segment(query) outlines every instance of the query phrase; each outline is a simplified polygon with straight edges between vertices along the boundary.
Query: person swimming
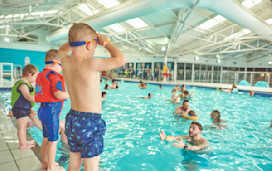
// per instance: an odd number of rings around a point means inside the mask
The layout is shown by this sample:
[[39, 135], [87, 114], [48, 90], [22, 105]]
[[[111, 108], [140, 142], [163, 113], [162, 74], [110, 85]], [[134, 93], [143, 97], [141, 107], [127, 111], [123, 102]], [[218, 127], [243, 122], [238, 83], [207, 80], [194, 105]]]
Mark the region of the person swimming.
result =
[[217, 110], [213, 110], [211, 114], [210, 115], [213, 120], [213, 125], [219, 128], [227, 128], [226, 125], [223, 124], [225, 121], [221, 119], [221, 113]]
[[255, 92], [251, 90], [249, 92], [249, 96], [254, 96]]
[[162, 88], [162, 85], [160, 83], [159, 88]]
[[152, 93], [150, 93], [149, 92], [148, 97], [139, 97], [145, 99], [151, 99], [149, 98], [153, 97]]
[[102, 92], [102, 102], [105, 102], [106, 101], [105, 97], [106, 99], [107, 92]]
[[108, 84], [106, 84], [104, 88], [104, 89], [108, 89]]
[[178, 94], [178, 90], [175, 86], [172, 90], [172, 96], [170, 100], [172, 103], [180, 103], [180, 99]]
[[147, 88], [146, 83], [143, 83], [141, 80], [138, 86], [138, 87], [142, 89]]

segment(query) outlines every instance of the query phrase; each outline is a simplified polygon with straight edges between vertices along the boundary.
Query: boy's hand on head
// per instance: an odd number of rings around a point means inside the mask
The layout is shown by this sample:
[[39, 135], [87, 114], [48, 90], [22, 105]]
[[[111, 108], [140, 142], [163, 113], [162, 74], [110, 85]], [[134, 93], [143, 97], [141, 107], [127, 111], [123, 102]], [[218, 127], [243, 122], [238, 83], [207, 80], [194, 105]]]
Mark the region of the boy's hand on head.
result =
[[105, 44], [103, 43], [110, 40], [110, 39], [108, 35], [101, 35], [99, 32], [98, 35], [98, 41], [99, 39], [98, 44], [102, 46]]

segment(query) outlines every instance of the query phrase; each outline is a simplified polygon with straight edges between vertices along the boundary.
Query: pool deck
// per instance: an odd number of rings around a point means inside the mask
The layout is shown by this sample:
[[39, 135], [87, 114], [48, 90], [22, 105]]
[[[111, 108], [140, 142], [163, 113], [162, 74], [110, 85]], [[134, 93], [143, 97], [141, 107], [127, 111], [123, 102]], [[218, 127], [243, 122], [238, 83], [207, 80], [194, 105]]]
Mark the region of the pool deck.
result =
[[[3, 171], [40, 171], [41, 165], [41, 163], [39, 159], [33, 149], [19, 150], [19, 141], [17, 135], [17, 129], [15, 126], [14, 122], [16, 122], [14, 118], [9, 118], [0, 108], [0, 170]], [[39, 149], [38, 145], [35, 147]]]
[[[216, 89], [219, 88], [232, 88], [232, 84], [213, 83], [201, 83], [193, 82], [175, 81], [154, 81], [142, 80], [143, 82], [151, 84], [162, 84], [162, 86], [172, 86], [177, 85], [177, 84], [181, 86], [182, 85], [197, 87], [210, 88]], [[261, 95], [265, 96], [272, 97], [272, 88], [267, 88], [248, 86], [241, 86], [237, 85], [237, 88], [242, 92], [254, 91], [256, 95]], [[116, 80], [123, 80], [127, 82], [139, 82], [139, 80], [137, 79], [120, 78], [116, 78]]]

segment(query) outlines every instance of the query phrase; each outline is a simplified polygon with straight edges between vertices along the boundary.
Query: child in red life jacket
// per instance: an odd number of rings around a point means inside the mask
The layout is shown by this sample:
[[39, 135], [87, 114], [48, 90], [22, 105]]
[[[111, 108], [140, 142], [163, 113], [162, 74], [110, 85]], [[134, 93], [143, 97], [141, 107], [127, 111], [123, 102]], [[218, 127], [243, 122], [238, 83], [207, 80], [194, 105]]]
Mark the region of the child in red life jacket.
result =
[[65, 86], [63, 76], [59, 73], [63, 70], [59, 60], [58, 55], [58, 50], [52, 49], [46, 53], [45, 60], [45, 67], [43, 71], [38, 74], [36, 81], [36, 86], [35, 101], [42, 103], [38, 111], [38, 116], [42, 123], [43, 129], [43, 140], [41, 148], [42, 160], [42, 169], [53, 170], [64, 170], [64, 168], [57, 165], [55, 162], [56, 151], [58, 139], [59, 125], [59, 116], [61, 112], [63, 105], [64, 100], [69, 98], [68, 92], [65, 91]]

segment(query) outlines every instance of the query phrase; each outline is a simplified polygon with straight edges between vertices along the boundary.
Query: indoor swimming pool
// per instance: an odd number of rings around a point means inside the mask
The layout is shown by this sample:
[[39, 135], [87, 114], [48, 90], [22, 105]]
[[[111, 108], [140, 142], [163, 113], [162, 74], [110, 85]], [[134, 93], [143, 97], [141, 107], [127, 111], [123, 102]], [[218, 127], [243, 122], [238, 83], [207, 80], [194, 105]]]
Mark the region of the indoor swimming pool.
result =
[[[187, 86], [187, 90], [194, 93], [194, 97], [190, 99], [190, 107], [196, 112], [199, 117], [198, 122], [202, 123], [203, 129], [202, 136], [211, 142], [209, 148], [199, 153], [186, 151], [182, 149], [175, 148], [171, 142], [161, 141], [159, 137], [160, 130], [164, 130], [167, 135], [188, 135], [188, 131], [191, 121], [178, 117], [173, 117], [173, 110], [182, 104], [173, 104], [168, 101], [171, 96], [171, 90], [174, 86], [165, 86], [161, 89], [156, 84], [148, 84], [148, 89], [139, 89], [138, 83], [120, 82], [119, 89], [115, 89], [103, 90], [105, 85], [104, 80], [101, 84], [101, 90], [107, 92], [106, 102], [103, 102], [102, 109], [102, 118], [107, 122], [107, 130], [104, 139], [104, 151], [102, 154], [100, 162], [100, 170], [155, 170], [167, 171], [176, 170], [196, 170], [200, 169], [207, 170], [268, 170], [272, 168], [272, 162], [271, 115], [272, 111], [271, 104], [271, 98], [258, 96], [251, 97], [245, 92], [237, 94], [232, 94], [218, 91], [215, 89], [192, 87]], [[59, 141], [56, 160], [67, 170], [69, 160], [69, 151]], [[226, 121], [227, 129], [219, 129], [214, 127], [210, 118], [210, 113], [215, 109], [220, 111], [222, 119]], [[27, 130], [40, 145], [42, 141], [42, 131], [35, 127]], [[1, 91], [0, 96], [0, 100], [6, 105], [6, 111], [9, 107], [11, 91]], [[70, 109], [70, 100], [66, 100], [60, 119], [64, 120], [67, 113]], [[152, 93], [154, 97], [146, 100], [138, 97], [146, 97], [148, 93]], [[37, 104], [34, 108], [36, 113], [39, 106]]]

